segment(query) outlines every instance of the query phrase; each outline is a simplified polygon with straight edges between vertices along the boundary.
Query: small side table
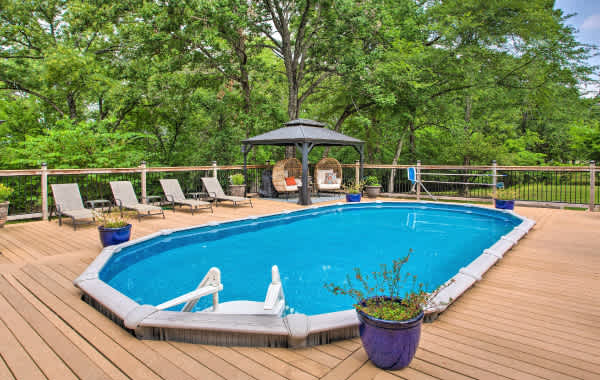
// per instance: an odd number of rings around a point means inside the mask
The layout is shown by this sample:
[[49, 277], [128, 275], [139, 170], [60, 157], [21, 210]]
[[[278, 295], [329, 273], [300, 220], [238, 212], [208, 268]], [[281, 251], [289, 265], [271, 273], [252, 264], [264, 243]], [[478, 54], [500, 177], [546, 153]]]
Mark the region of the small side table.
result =
[[[99, 199], [95, 200], [90, 200], [86, 201], [86, 206], [94, 210], [95, 210], [99, 205], [102, 212], [110, 212], [112, 207], [112, 203], [108, 200], [102, 199]], [[104, 209], [107, 207], [107, 210]]]
[[158, 200], [159, 205], [162, 206], [162, 196], [154, 195], [152, 196], [147, 196], [146, 199], [147, 204], [152, 204], [157, 202]]

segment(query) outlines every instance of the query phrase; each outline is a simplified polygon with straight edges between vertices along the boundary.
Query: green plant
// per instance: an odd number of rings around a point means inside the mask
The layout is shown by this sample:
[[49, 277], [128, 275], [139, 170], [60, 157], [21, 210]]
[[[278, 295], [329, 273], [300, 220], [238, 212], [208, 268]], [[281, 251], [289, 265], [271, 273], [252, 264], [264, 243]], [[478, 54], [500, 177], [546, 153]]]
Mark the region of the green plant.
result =
[[5, 184], [0, 184], [0, 202], [4, 202], [7, 201], [10, 196], [13, 192], [14, 190], [10, 187], [3, 185]]
[[504, 200], [514, 200], [517, 198], [517, 194], [516, 190], [511, 188], [507, 189], [508, 188], [501, 188], [497, 190], [495, 198], [497, 199]]
[[234, 185], [243, 185], [244, 183], [244, 175], [239, 173], [238, 173], [230, 176], [231, 182]]
[[[380, 271], [375, 271], [370, 274], [363, 275], [359, 268], [355, 268], [354, 280], [360, 284], [361, 289], [353, 286], [353, 279], [347, 274], [345, 286], [338, 286], [333, 283], [325, 284], [325, 288], [337, 295], [349, 295], [356, 301], [354, 307], [373, 317], [380, 319], [396, 321], [408, 320], [417, 316], [445, 286], [441, 287], [430, 293], [426, 292], [422, 283], [417, 283], [417, 278], [409, 273], [403, 274], [403, 266], [409, 261], [410, 253], [403, 258], [393, 260], [391, 267], [386, 264], [380, 264]], [[412, 289], [402, 294], [408, 281], [412, 282]]]
[[96, 213], [97, 223], [101, 226], [105, 228], [120, 228], [124, 227], [129, 224], [126, 219], [123, 218], [117, 214], [110, 214]]
[[343, 186], [344, 191], [349, 194], [360, 194], [365, 183], [361, 182], [356, 183], [352, 182], [344, 185]]
[[365, 184], [368, 186], [381, 186], [377, 177], [375, 176], [367, 176], [365, 179]]

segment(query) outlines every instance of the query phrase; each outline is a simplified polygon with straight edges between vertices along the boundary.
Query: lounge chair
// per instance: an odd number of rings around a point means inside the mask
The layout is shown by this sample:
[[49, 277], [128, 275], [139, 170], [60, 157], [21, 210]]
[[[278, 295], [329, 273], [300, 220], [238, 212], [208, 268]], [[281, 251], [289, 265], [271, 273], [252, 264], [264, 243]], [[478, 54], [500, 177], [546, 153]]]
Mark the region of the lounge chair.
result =
[[238, 204], [249, 203], [251, 207], [253, 207], [252, 202], [250, 198], [233, 196], [229, 196], [225, 194], [220, 184], [215, 177], [203, 177], [202, 180], [205, 189], [209, 196], [215, 199], [215, 206], [220, 201], [228, 201], [232, 202], [234, 206], [237, 206]]
[[[295, 158], [290, 158], [279, 161], [274, 165], [272, 173], [272, 182], [275, 189], [278, 193], [283, 194], [288, 198], [290, 193], [298, 192], [302, 186], [301, 178], [302, 176], [302, 165], [300, 161]], [[293, 183], [288, 185], [287, 181], [290, 177], [294, 179]]]
[[211, 203], [194, 199], [190, 199], [186, 198], [183, 192], [177, 179], [161, 179], [160, 182], [162, 188], [165, 195], [166, 200], [171, 203], [174, 211], [176, 205], [185, 206], [189, 206], [193, 215], [195, 210], [202, 209], [210, 209], [211, 213], [213, 212], [212, 205]]
[[[59, 225], [62, 226], [62, 217], [66, 216], [71, 217], [74, 231], [78, 225], [95, 223], [95, 215], [93, 211], [84, 207], [78, 185], [77, 183], [70, 183], [68, 184], [52, 184], [51, 187], [55, 203], [56, 211], [59, 221]], [[84, 220], [84, 222], [79, 222], [80, 220]]]
[[337, 193], [343, 193], [341, 184], [342, 180], [342, 168], [340, 163], [335, 158], [324, 158], [315, 165], [316, 190], [320, 193], [324, 192]]
[[111, 181], [110, 184], [116, 204], [120, 210], [121, 216], [123, 216], [123, 208], [134, 210], [137, 212], [138, 221], [141, 221], [141, 217], [156, 215], [161, 215], [165, 218], [164, 212], [162, 208], [157, 206], [144, 204], [139, 203], [130, 181]]

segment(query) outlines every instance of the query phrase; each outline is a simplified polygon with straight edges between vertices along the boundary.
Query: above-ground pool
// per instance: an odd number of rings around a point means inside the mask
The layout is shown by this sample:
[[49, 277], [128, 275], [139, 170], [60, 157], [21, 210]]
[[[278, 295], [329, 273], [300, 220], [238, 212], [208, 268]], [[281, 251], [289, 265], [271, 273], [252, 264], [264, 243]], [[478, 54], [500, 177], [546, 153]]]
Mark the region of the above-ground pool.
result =
[[[271, 266], [278, 265], [288, 312], [311, 315], [350, 309], [353, 303], [352, 298], [333, 295], [323, 287], [325, 283], [344, 284], [347, 274], [352, 275], [354, 267], [359, 267], [365, 274], [379, 269], [379, 265], [407, 255], [412, 250], [410, 258], [404, 269], [412, 274], [431, 291], [447, 281], [460, 270], [522, 221], [513, 215], [479, 208], [434, 204], [425, 206], [418, 203], [382, 203], [378, 204], [365, 204], [349, 207], [332, 206], [292, 213], [180, 231], [125, 248], [111, 258], [100, 273], [100, 279], [138, 303], [156, 305], [193, 290], [211, 267], [219, 267], [224, 288], [219, 294], [219, 301], [247, 300], [262, 301], [271, 280]], [[210, 297], [205, 297], [194, 310], [199, 311], [209, 306]], [[172, 309], [181, 310], [181, 306]]]
[[[341, 285], [357, 266], [365, 274], [380, 269], [379, 265], [412, 254], [405, 268], [430, 290], [446, 283], [445, 287], [425, 309], [426, 319], [432, 320], [470, 287], [532, 228], [535, 222], [512, 213], [478, 206], [423, 202], [378, 202], [328, 205], [270, 215], [175, 230], [165, 230], [116, 246], [106, 247], [74, 283], [82, 290], [84, 300], [140, 339], [171, 340], [208, 344], [283, 347], [305, 347], [357, 336], [359, 323], [349, 298], [333, 295], [323, 287], [327, 282]], [[196, 289], [200, 281], [211, 267], [219, 267], [222, 289], [218, 294], [218, 312], [181, 312], [181, 305], [164, 310], [177, 302], [160, 304]], [[280, 288], [276, 273], [271, 287], [271, 268], [278, 266], [287, 309], [281, 317]], [[202, 299], [191, 311], [211, 310], [211, 296]], [[267, 288], [276, 289], [258, 309], [248, 306], [265, 299]], [[219, 286], [211, 285], [195, 292], [216, 291]], [[273, 294], [277, 295], [278, 308], [271, 309]], [[211, 270], [215, 280], [219, 271]]]

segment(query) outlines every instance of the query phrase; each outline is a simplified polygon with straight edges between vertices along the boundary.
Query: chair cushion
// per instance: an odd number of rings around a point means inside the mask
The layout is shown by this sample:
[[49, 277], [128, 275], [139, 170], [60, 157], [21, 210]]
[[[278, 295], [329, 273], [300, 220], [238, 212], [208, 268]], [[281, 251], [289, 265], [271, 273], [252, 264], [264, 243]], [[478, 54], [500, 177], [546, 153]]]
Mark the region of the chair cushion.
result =
[[291, 186], [285, 186], [285, 191], [297, 191], [298, 189], [299, 188], [295, 185]]
[[295, 182], [298, 187], [302, 187], [302, 180], [299, 178], [295, 178]]
[[296, 185], [296, 181], [294, 177], [287, 177], [286, 179], [285, 177], [286, 185], [289, 186], [294, 186]]
[[336, 174], [332, 172], [333, 173], [326, 173], [324, 179], [323, 184], [335, 184], [337, 181]]
[[341, 188], [341, 185], [337, 183], [333, 183], [335, 184], [321, 184], [319, 185], [319, 189], [324, 190], [336, 190]]
[[334, 172], [333, 169], [329, 169], [321, 170], [323, 169], [318, 169], [317, 172], [317, 183], [322, 184], [320, 183], [324, 183], [326, 173], [332, 173]]

